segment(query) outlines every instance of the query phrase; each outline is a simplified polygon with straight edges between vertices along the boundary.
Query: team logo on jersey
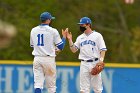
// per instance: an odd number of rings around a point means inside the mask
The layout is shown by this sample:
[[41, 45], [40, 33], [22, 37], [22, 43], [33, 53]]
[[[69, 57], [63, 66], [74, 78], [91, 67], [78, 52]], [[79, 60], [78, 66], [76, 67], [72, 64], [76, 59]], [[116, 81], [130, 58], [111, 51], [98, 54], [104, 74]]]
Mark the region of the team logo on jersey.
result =
[[83, 38], [85, 37], [81, 38], [81, 39], [85, 39]]
[[90, 40], [86, 40], [82, 42], [81, 41], [80, 46], [83, 46], [89, 44], [95, 46], [96, 46], [95, 42]]

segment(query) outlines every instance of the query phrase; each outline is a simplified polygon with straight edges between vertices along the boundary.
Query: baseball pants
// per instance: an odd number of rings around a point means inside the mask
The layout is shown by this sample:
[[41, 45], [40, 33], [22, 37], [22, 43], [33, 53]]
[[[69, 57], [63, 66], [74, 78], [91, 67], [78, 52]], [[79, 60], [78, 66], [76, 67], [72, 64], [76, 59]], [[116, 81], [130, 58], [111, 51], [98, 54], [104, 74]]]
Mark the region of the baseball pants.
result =
[[101, 73], [97, 75], [91, 75], [90, 73], [92, 68], [95, 67], [95, 66], [97, 62], [96, 63], [92, 62], [89, 62], [81, 61], [80, 70], [80, 89], [81, 93], [90, 93], [90, 87], [92, 87], [94, 92], [95, 93], [102, 93], [103, 87], [102, 86], [102, 82]]
[[34, 81], [34, 88], [38, 88], [43, 89], [43, 87], [45, 79], [46, 79], [46, 85], [48, 89], [48, 93], [55, 93], [56, 91], [56, 68], [55, 57], [46, 56], [46, 57], [35, 56], [34, 59], [33, 65]]

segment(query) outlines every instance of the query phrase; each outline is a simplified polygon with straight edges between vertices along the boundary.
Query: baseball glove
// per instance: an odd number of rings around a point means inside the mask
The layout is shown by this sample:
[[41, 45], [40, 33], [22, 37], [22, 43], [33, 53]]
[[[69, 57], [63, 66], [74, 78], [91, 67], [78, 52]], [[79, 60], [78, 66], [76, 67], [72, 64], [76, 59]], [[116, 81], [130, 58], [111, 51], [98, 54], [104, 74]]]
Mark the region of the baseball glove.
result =
[[99, 64], [98, 62], [94, 68], [92, 68], [91, 73], [92, 75], [96, 75], [100, 73], [104, 68], [104, 62], [99, 62]]

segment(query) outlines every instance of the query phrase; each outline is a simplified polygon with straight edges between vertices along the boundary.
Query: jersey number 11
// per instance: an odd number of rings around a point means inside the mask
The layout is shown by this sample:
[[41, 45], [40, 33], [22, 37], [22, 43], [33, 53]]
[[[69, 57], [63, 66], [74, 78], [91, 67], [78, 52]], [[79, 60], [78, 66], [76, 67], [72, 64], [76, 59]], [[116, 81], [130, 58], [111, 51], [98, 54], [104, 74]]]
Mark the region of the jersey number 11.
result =
[[38, 43], [37, 46], [44, 46], [44, 34], [39, 34], [37, 35], [38, 39]]

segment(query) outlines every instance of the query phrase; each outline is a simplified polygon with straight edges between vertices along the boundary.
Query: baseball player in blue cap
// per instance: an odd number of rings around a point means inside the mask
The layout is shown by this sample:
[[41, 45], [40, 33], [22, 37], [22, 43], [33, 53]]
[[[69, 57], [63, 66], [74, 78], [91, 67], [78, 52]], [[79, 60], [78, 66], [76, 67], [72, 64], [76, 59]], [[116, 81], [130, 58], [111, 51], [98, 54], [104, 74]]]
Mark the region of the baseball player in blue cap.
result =
[[[96, 74], [94, 73], [95, 72], [91, 73], [93, 68], [98, 64], [104, 64], [103, 62], [105, 55], [106, 49], [107, 51], [106, 46], [104, 40], [102, 36], [99, 32], [95, 32], [97, 31], [91, 29], [91, 25], [92, 25], [91, 19], [87, 17], [82, 17], [84, 18], [81, 18], [79, 23], [78, 23], [80, 27], [80, 32], [81, 30], [82, 34], [78, 36], [75, 43], [73, 43], [72, 38], [72, 34], [68, 32], [67, 35], [67, 36], [69, 43], [71, 51], [74, 53], [78, 51], [78, 49], [80, 50], [79, 57], [80, 61], [81, 59], [80, 72], [80, 93], [90, 93], [90, 87], [93, 87], [94, 93], [102, 93], [103, 88], [102, 85], [101, 73], [100, 72]], [[100, 65], [99, 68], [100, 70]]]
[[62, 28], [62, 32], [63, 38], [61, 39], [58, 31], [57, 30], [57, 29], [51, 27], [50, 24], [53, 18], [54, 19], [56, 18], [52, 16], [49, 12], [45, 12], [40, 15], [41, 24], [35, 27], [31, 30], [30, 37], [30, 46], [34, 48], [33, 49], [32, 55], [34, 55], [33, 67], [34, 79], [34, 83], [35, 93], [41, 93], [41, 92], [43, 88], [45, 78], [46, 80], [46, 84], [48, 89], [48, 93], [56, 93], [56, 67], [55, 58], [56, 54], [55, 51], [55, 47], [57, 47], [57, 49], [62, 50], [64, 47], [66, 38], [66, 34], [68, 29], [65, 29], [65, 32]]

